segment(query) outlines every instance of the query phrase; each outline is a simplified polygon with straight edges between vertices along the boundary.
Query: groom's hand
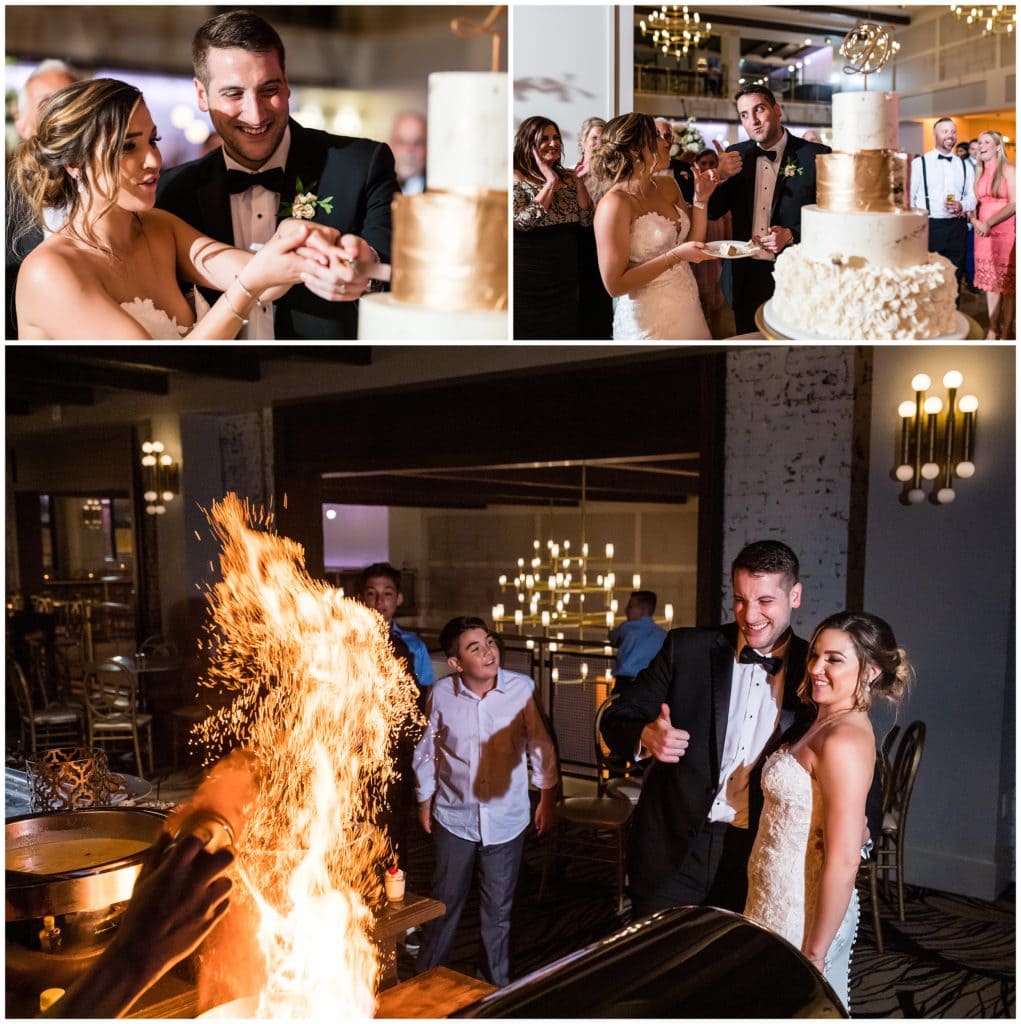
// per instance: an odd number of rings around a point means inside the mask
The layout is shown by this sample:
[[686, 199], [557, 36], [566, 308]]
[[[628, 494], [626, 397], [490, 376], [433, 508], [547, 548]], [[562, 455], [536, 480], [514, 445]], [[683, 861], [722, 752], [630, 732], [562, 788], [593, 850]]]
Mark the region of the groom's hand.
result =
[[792, 231], [788, 228], [774, 225], [768, 228], [765, 232], [758, 236], [756, 240], [762, 249], [777, 254], [793, 242], [794, 236]]
[[659, 717], [645, 726], [642, 731], [640, 739], [643, 747], [657, 760], [669, 763], [678, 763], [688, 747], [690, 736], [688, 732], [672, 727], [669, 706], [663, 703]]
[[713, 139], [713, 144], [716, 150], [718, 158], [718, 166], [716, 170], [717, 178], [721, 182], [739, 173], [742, 166], [741, 155], [736, 151], [726, 152], [717, 139]]
[[352, 234], [342, 235], [337, 246], [331, 247], [326, 265], [311, 268], [302, 275], [302, 280], [308, 289], [318, 296], [329, 301], [352, 301], [358, 299], [368, 286], [369, 280], [365, 272], [368, 267], [378, 262], [377, 255], [364, 239]]

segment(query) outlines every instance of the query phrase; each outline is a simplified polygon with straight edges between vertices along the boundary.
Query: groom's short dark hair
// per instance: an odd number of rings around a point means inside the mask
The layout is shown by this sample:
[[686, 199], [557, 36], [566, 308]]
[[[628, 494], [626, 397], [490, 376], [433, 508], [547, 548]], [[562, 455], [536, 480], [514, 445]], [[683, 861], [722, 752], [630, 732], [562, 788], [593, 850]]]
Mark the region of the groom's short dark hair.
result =
[[779, 541], [765, 540], [746, 545], [732, 562], [731, 577], [738, 568], [744, 570], [754, 576], [775, 573], [783, 573], [788, 585], [788, 589], [799, 581], [800, 568], [797, 556], [787, 545]]
[[777, 101], [775, 95], [768, 87], [761, 85], [756, 85], [752, 84], [741, 88], [735, 93], [734, 100], [735, 104], [742, 96], [750, 94], [760, 94], [766, 97], [772, 106], [777, 106]]
[[193, 39], [192, 48], [194, 75], [208, 88], [209, 82], [207, 55], [210, 48], [222, 49], [237, 48], [256, 53], [276, 51], [281, 71], [285, 73], [285, 55], [282, 40], [274, 28], [260, 16], [252, 12], [243, 10], [233, 10], [211, 17], [198, 29]]

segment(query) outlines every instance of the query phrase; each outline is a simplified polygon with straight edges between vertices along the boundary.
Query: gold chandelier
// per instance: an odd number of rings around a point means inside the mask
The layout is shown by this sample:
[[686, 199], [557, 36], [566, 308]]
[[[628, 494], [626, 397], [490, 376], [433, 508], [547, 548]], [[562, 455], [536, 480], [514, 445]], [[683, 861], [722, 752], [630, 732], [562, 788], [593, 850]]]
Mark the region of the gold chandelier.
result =
[[951, 9], [958, 20], [964, 20], [967, 25], [981, 25], [983, 36], [991, 34], [999, 35], [1013, 33], [1016, 21], [1016, 12], [1013, 5], [999, 5], [987, 7], [963, 6], [965, 5], [951, 5]]
[[690, 48], [696, 48], [708, 42], [711, 37], [712, 24], [708, 22], [703, 22], [698, 12], [690, 9], [688, 5], [663, 5], [658, 9], [652, 10], [646, 19], [639, 20], [643, 37], [651, 32], [654, 45], [666, 55], [672, 54], [677, 59], [688, 54]]

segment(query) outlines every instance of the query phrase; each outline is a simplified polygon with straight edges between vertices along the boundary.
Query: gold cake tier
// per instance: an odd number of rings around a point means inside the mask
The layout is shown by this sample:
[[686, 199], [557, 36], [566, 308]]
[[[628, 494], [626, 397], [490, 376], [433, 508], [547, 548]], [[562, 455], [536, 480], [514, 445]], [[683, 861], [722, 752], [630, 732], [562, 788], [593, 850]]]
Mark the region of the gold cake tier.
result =
[[836, 152], [816, 157], [817, 195], [817, 206], [835, 212], [890, 212], [907, 207], [906, 179], [908, 158], [904, 154], [883, 150], [871, 150], [852, 153]]
[[508, 205], [506, 192], [491, 191], [472, 194], [436, 191], [428, 191], [416, 196], [395, 196], [393, 203], [393, 265], [392, 294], [399, 301], [418, 304], [434, 310], [457, 312], [485, 310], [506, 310], [508, 305]]

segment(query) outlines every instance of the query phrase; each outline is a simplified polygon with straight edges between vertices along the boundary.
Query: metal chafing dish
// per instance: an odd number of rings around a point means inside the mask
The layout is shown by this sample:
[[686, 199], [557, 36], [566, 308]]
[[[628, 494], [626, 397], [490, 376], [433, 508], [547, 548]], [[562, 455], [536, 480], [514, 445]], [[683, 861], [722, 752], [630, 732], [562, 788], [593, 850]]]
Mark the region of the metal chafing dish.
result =
[[[103, 808], [24, 815], [6, 821], [6, 866], [5, 887], [6, 969], [8, 1000], [18, 990], [37, 994], [44, 987], [68, 985], [105, 947], [116, 928], [147, 853], [162, 828], [165, 815], [155, 810], [136, 808]], [[52, 916], [60, 934], [60, 949], [45, 951], [40, 946], [40, 933], [46, 916]]]
[[847, 1016], [833, 990], [797, 949], [768, 930], [736, 914], [712, 908], [684, 907], [658, 913], [635, 923], [608, 938], [569, 955], [526, 976], [455, 1014], [460, 1017], [569, 1018], [842, 1018]]

